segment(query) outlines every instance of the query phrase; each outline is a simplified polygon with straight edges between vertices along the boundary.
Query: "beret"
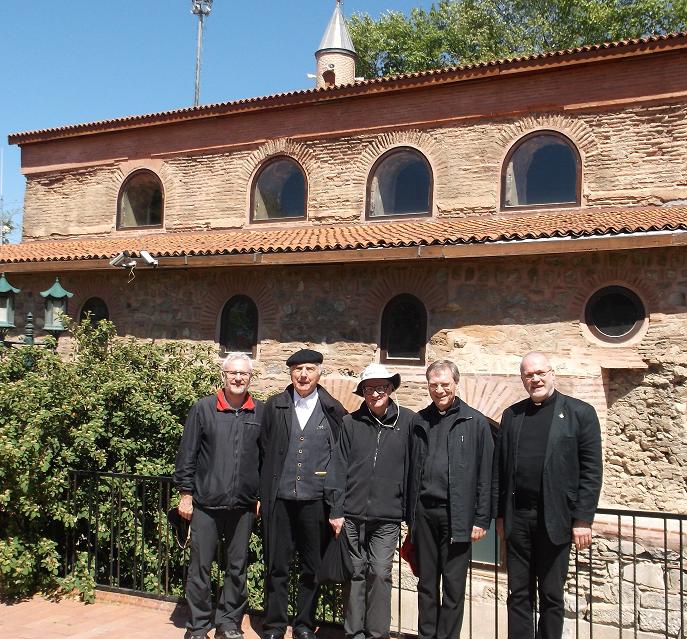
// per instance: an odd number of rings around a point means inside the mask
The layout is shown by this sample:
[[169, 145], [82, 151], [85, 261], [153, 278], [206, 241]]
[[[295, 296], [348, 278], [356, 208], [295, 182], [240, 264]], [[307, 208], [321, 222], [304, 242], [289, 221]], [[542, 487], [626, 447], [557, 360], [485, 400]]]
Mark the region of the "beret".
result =
[[323, 354], [317, 351], [309, 349], [301, 349], [290, 356], [286, 361], [286, 365], [289, 367], [308, 363], [319, 364], [323, 363]]

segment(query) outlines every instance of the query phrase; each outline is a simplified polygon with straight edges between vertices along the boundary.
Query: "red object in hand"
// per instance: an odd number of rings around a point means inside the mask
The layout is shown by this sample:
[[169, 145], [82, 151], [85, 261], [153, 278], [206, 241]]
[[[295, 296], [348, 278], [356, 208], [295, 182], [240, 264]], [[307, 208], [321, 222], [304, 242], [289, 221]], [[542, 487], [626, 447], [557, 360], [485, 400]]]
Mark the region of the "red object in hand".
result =
[[408, 534], [403, 542], [400, 549], [400, 557], [407, 562], [414, 576], [418, 576], [416, 552], [416, 546], [410, 541], [410, 537]]

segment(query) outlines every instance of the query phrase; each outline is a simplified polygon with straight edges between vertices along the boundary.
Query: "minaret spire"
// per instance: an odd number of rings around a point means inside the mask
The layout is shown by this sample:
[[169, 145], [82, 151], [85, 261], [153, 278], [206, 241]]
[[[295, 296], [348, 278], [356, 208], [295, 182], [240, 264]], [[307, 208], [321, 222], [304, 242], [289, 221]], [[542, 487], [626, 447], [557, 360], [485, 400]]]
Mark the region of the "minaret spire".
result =
[[342, 12], [342, 0], [336, 0], [334, 11], [326, 28], [318, 49], [315, 54], [317, 65], [317, 88], [322, 87], [353, 83], [355, 79], [355, 66], [356, 52]]

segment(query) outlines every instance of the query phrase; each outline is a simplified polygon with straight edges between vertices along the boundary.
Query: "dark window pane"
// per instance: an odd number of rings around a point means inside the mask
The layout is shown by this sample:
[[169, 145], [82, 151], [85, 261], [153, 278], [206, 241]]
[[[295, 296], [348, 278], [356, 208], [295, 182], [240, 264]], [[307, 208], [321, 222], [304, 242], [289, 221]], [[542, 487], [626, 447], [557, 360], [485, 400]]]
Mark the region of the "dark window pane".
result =
[[155, 174], [149, 171], [139, 171], [131, 176], [125, 183], [122, 189], [119, 206], [119, 226], [123, 228], [145, 226], [156, 226], [162, 224], [163, 203], [162, 188], [160, 181]]
[[587, 322], [592, 325], [603, 335], [614, 338], [626, 336], [645, 318], [645, 311], [640, 299], [631, 291], [622, 287], [609, 287], [600, 291], [589, 300], [587, 311]]
[[220, 330], [220, 344], [226, 352], [239, 352], [252, 353], [257, 343], [258, 313], [255, 303], [248, 296], [235, 296], [228, 301], [222, 312]]
[[369, 217], [378, 217], [394, 215], [428, 215], [430, 211], [431, 183], [431, 172], [428, 162], [419, 152], [407, 149], [390, 152], [381, 159], [373, 170], [369, 186], [367, 208]]
[[550, 134], [538, 134], [526, 138], [512, 153], [504, 175], [504, 202], [506, 206], [520, 206], [550, 204], [569, 204], [578, 202], [578, 166], [576, 152], [562, 137]]
[[285, 158], [272, 161], [266, 164], [257, 177], [254, 183], [252, 220], [261, 220], [298, 217], [305, 217], [306, 205], [306, 190], [305, 177], [301, 169], [295, 161]]
[[426, 337], [426, 312], [422, 303], [412, 295], [400, 295], [390, 301], [385, 308], [382, 317], [382, 346], [385, 359], [398, 359], [423, 360]]
[[79, 321], [83, 321], [90, 312], [90, 318], [92, 323], [95, 324], [102, 320], [109, 320], [109, 311], [105, 301], [98, 297], [92, 297], [86, 301], [81, 310]]

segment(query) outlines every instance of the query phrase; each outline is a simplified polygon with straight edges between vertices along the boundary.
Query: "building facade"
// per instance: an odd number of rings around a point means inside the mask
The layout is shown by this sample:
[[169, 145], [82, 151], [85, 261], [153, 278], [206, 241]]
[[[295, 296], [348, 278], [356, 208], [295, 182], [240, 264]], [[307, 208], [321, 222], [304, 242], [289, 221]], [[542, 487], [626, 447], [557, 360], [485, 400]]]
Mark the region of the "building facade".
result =
[[462, 370], [461, 395], [496, 424], [506, 406], [524, 396], [517, 367], [523, 354], [535, 349], [551, 353], [560, 389], [592, 402], [601, 416], [605, 450], [604, 504], [684, 512], [687, 507], [687, 100], [687, 35], [680, 34], [375, 80], [349, 81], [353, 52], [339, 22], [329, 26], [318, 53], [319, 88], [267, 97], [12, 135], [9, 142], [21, 145], [26, 188], [23, 243], [0, 248], [0, 269], [21, 293], [15, 297], [17, 333], [28, 310], [39, 316], [44, 292], [56, 278], [72, 293], [68, 314], [78, 317], [87, 311], [113, 320], [121, 335], [215, 343], [219, 352], [241, 349], [255, 356], [259, 388], [271, 393], [284, 387], [286, 354], [306, 344], [324, 352], [328, 386], [350, 406], [358, 372], [371, 361], [386, 361], [403, 375], [399, 401], [417, 409], [428, 402], [424, 386], [425, 365], [438, 358], [452, 358]]

